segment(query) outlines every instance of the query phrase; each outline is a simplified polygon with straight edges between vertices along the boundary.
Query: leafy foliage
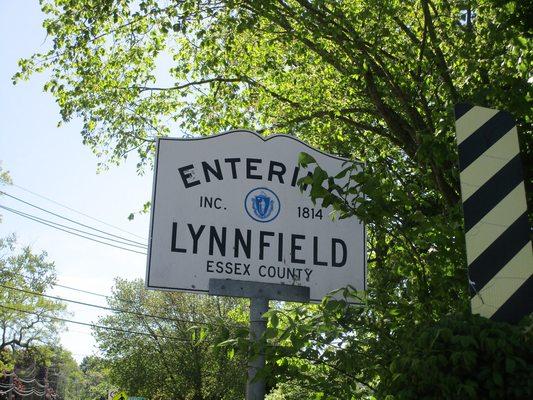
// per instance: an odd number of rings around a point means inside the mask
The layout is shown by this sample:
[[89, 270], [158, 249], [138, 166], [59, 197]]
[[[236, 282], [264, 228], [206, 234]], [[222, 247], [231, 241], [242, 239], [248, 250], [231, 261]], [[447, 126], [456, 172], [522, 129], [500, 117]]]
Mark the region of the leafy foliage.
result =
[[303, 399], [310, 400], [318, 400], [324, 397], [319, 393], [314, 393], [306, 388], [302, 387], [302, 382], [289, 382], [285, 383], [281, 383], [272, 391], [270, 393], [266, 398], [268, 400], [299, 400]]
[[[108, 396], [108, 391], [114, 387], [109, 383], [108, 370], [102, 359], [95, 356], [89, 356], [84, 358], [79, 366], [74, 359], [71, 353], [60, 346], [37, 346], [22, 350], [16, 351], [15, 366], [14, 370], [22, 385], [23, 392], [27, 393], [33, 389], [38, 393], [46, 392], [45, 398], [52, 398], [58, 400], [106, 400]], [[9, 385], [9, 380], [5, 379], [3, 383]], [[43, 397], [35, 394], [34, 397]]]
[[[20, 348], [12, 352], [13, 364], [0, 374], [0, 383], [4, 392], [13, 386], [16, 390], [14, 398], [33, 397], [62, 400], [70, 399], [89, 400], [90, 398], [83, 397], [79, 390], [81, 374], [77, 364], [70, 353], [59, 346], [51, 345], [33, 345], [26, 348]], [[11, 398], [9, 394], [4, 398]]]
[[[531, 165], [532, 122], [530, 66], [533, 58], [530, 32], [522, 2], [493, 0], [451, 1], [432, 0], [346, 1], [260, 1], [126, 0], [84, 1], [42, 0], [42, 7], [47, 16], [44, 26], [53, 41], [49, 52], [21, 61], [15, 80], [24, 79], [36, 71], [51, 70], [51, 78], [44, 88], [56, 97], [64, 122], [79, 116], [84, 122], [83, 139], [104, 162], [119, 162], [133, 150], [138, 153], [140, 169], [151, 160], [154, 136], [182, 133], [209, 134], [232, 128], [250, 128], [266, 134], [273, 132], [294, 135], [328, 152], [364, 161], [365, 173], [357, 173], [347, 164], [351, 184], [341, 188], [305, 155], [300, 161], [316, 172], [301, 183], [312, 184], [311, 196], [323, 206], [333, 205], [341, 218], [356, 215], [368, 225], [368, 289], [364, 308], [357, 308], [331, 300], [318, 308], [299, 308], [284, 312], [271, 327], [268, 336], [281, 342], [271, 350], [280, 361], [266, 369], [280, 379], [284, 377], [328, 398], [346, 399], [381, 394], [398, 395], [411, 382], [398, 378], [392, 381], [388, 367], [398, 356], [398, 348], [409, 350], [407, 343], [422, 346], [418, 356], [426, 361], [425, 335], [451, 315], [458, 330], [468, 305], [467, 273], [465, 263], [452, 106], [460, 100], [509, 111], [517, 118], [525, 165]], [[122, 342], [153, 355], [156, 351], [141, 339], [121, 338]], [[116, 358], [130, 351], [115, 342], [103, 345]], [[474, 393], [484, 393], [485, 383], [498, 377], [480, 376]], [[128, 373], [150, 373], [149, 364]], [[496, 324], [493, 329], [503, 332], [508, 329]], [[141, 366], [145, 359], [130, 357]], [[533, 182], [530, 169], [525, 182]], [[472, 389], [461, 388], [468, 397]]]
[[[141, 281], [117, 280], [110, 306], [126, 310], [131, 313], [117, 313], [100, 319], [101, 324], [118, 330], [115, 331], [95, 329], [95, 335], [101, 350], [105, 352], [105, 361], [109, 368], [110, 379], [120, 388], [126, 390], [128, 394], [155, 399], [175, 398], [180, 399], [224, 399], [231, 400], [243, 397], [245, 374], [244, 358], [238, 351], [230, 360], [224, 349], [215, 346], [239, 330], [243, 330], [232, 317], [240, 318], [243, 301], [177, 293], [147, 291]], [[157, 318], [134, 314], [141, 313], [157, 316]]]
[[46, 375], [48, 379], [56, 397], [62, 400], [72, 399], [89, 400], [89, 398], [83, 396], [83, 375], [77, 363], [70, 352], [58, 346], [54, 346], [49, 349], [50, 353], [47, 358], [43, 360], [46, 367]]
[[[271, 311], [276, 317], [278, 333], [268, 347], [271, 359], [278, 360], [272, 371], [281, 380], [288, 376], [297, 381], [310, 393], [309, 398], [334, 399], [368, 398], [373, 399], [471, 399], [486, 398], [527, 399], [533, 394], [533, 388], [528, 377], [533, 373], [531, 319], [527, 319], [519, 326], [497, 323], [468, 313], [445, 316], [436, 321], [414, 321], [410, 324], [398, 324], [393, 331], [389, 322], [375, 316], [371, 309], [352, 308], [344, 301], [330, 299], [323, 302], [314, 313], [302, 306], [291, 311]], [[397, 313], [392, 311], [388, 317], [392, 319]]]
[[381, 380], [378, 391], [384, 398], [387, 393], [396, 399], [427, 398], [460, 399], [525, 399], [533, 396], [533, 384], [530, 378], [533, 371], [533, 361], [531, 320], [519, 327], [512, 327], [506, 324], [496, 324], [477, 316], [459, 315], [444, 318], [436, 323], [430, 323], [420, 326], [413, 326], [411, 330], [412, 340], [401, 343], [396, 356], [389, 365], [390, 375]]
[[[54, 264], [46, 259], [48, 255], [44, 252], [38, 255], [32, 253], [29, 247], [25, 247], [17, 255], [15, 236], [0, 239], [0, 326], [2, 330], [2, 339], [0, 343], [0, 362], [6, 358], [12, 363], [12, 358], [7, 350], [14, 352], [21, 348], [28, 349], [33, 346], [41, 344], [51, 343], [55, 340], [59, 324], [45, 316], [57, 316], [65, 309], [64, 305], [37, 295], [32, 295], [27, 292], [42, 293], [51, 288], [55, 280]], [[15, 289], [21, 289], [25, 292]]]
[[95, 356], [87, 356], [82, 361], [79, 367], [83, 375], [82, 385], [83, 387], [83, 399], [100, 400], [108, 398], [108, 393], [112, 386], [109, 377], [109, 369], [102, 358]]
[[[30, 395], [32, 391], [39, 393], [46, 392], [46, 396], [54, 395], [57, 400], [74, 398], [75, 386], [73, 382], [79, 371], [76, 363], [69, 353], [56, 345], [58, 332], [62, 324], [52, 318], [63, 315], [65, 308], [63, 303], [40, 296], [48, 291], [54, 285], [56, 278], [54, 264], [48, 260], [45, 252], [34, 254], [28, 246], [18, 250], [15, 235], [7, 237], [0, 239], [0, 327], [1, 331], [0, 352], [0, 371], [15, 373], [14, 379], [1, 377], [4, 388], [9, 388], [14, 384], [20, 392]], [[63, 382], [58, 383], [62, 378]]]

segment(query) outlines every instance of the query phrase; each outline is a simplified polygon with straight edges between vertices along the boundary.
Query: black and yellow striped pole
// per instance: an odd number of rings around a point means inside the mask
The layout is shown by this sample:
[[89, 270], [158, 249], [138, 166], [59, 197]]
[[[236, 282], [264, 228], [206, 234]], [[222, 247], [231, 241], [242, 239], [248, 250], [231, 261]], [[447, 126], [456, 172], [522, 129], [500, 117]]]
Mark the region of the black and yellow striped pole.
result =
[[527, 210], [526, 195], [516, 125], [512, 116], [507, 112], [459, 103], [455, 108], [456, 131], [459, 154], [461, 188], [464, 216], [467, 260], [471, 290], [471, 304], [473, 313], [495, 320], [514, 323], [533, 311], [533, 258]]

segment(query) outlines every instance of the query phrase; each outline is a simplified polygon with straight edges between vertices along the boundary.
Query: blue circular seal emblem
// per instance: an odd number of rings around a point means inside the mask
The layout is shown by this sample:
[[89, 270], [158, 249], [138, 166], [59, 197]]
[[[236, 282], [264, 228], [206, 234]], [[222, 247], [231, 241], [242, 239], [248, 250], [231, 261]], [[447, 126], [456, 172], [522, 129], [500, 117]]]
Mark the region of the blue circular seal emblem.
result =
[[253, 220], [260, 222], [269, 222], [275, 219], [279, 214], [281, 206], [278, 196], [271, 190], [263, 187], [252, 189], [245, 197], [244, 206], [247, 213]]

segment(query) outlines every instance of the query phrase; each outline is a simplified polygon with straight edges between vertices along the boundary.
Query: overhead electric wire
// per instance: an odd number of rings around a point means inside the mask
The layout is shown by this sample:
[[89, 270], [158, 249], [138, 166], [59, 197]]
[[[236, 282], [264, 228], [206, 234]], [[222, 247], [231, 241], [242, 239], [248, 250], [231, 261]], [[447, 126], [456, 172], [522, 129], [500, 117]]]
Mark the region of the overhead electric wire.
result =
[[34, 221], [51, 227], [64, 232], [96, 242], [109, 246], [128, 251], [140, 254], [146, 255], [147, 253], [119, 246], [106, 242], [89, 237], [76, 233], [42, 221], [28, 214], [0, 205], [0, 208], [4, 209], [18, 215]]
[[[0, 287], [5, 287], [10, 289], [28, 292], [34, 295], [56, 298], [58, 300], [75, 303], [77, 303], [97, 308], [109, 309], [111, 311], [136, 314], [157, 319], [158, 318], [171, 320], [177, 322], [205, 325], [210, 325], [222, 327], [230, 325], [235, 327], [239, 327], [243, 325], [237, 323], [224, 325], [210, 322], [185, 320], [177, 318], [167, 317], [126, 310], [118, 308], [112, 308], [91, 303], [87, 303], [56, 296], [46, 295], [42, 293], [34, 292], [25, 289], [8, 286], [0, 284]], [[55, 283], [51, 283], [51, 285], [66, 288], [75, 291], [109, 299], [113, 298], [112, 295], [107, 295], [93, 292], [73, 287]], [[132, 304], [136, 304], [134, 301], [126, 299], [117, 299], [121, 302]], [[26, 279], [32, 279], [29, 277], [20, 273], [13, 273]], [[189, 315], [198, 317], [198, 314], [189, 313]]]
[[111, 296], [86, 290], [60, 284], [56, 283], [54, 283], [51, 285], [67, 289], [84, 293], [100, 297], [105, 298], [107, 299], [111, 297]]
[[[77, 288], [70, 286], [64, 285], [54, 282], [50, 285], [60, 287], [79, 292], [96, 296], [108, 299], [112, 297], [111, 295], [107, 295], [100, 293], [98, 293]], [[17, 273], [12, 271], [9, 271], [9, 273], [15, 275], [20, 276], [27, 280], [32, 280], [33, 278], [28, 276], [21, 273]], [[2, 271], [4, 270], [0, 269], [0, 273], [4, 272]]]
[[[194, 321], [169, 317], [162, 316], [127, 310], [117, 308], [98, 305], [70, 299], [62, 298], [63, 297], [49, 295], [21, 288], [18, 288], [2, 284], [0, 284], [0, 287], [21, 292], [28, 294], [39, 296], [55, 300], [78, 304], [91, 307], [119, 313], [125, 313], [133, 315], [176, 322], [195, 324], [210, 325], [208, 322], [202, 321]], [[210, 324], [215, 326], [216, 324]]]
[[120, 239], [128, 241], [139, 245], [146, 246], [146, 243], [143, 243], [117, 235], [107, 232], [72, 219], [51, 211], [41, 207], [5, 192], [6, 191], [0, 191], [0, 193], [13, 199], [40, 210], [47, 213], [76, 224], [95, 231]]
[[140, 239], [146, 240], [146, 238], [111, 224], [80, 211], [63, 204], [43, 195], [14, 183], [11, 183], [10, 186], [13, 186], [33, 195], [48, 201], [59, 206], [83, 216], [100, 223], [107, 226], [136, 237]]
[[[83, 302], [62, 297], [49, 295], [21, 288], [0, 284], [0, 287], [20, 291], [29, 294], [51, 298], [57, 300], [74, 303], [116, 312], [128, 313], [140, 316], [150, 317], [156, 319], [170, 320], [170, 321], [187, 323], [220, 326], [228, 326], [215, 323], [202, 321], [194, 321], [172, 317], [167, 317], [159, 315], [145, 313], [98, 305], [96, 304]], [[93, 292], [73, 287], [55, 283], [51, 283], [51, 285], [66, 288], [75, 291], [109, 299], [113, 298], [112, 295], [107, 295]], [[136, 304], [134, 301], [126, 299], [118, 299], [118, 301], [132, 304]], [[31, 279], [24, 274], [16, 273], [15, 274], [27, 279]], [[188, 313], [192, 316], [200, 316], [197, 314]], [[238, 324], [229, 324], [235, 326], [241, 326]]]
[[113, 242], [125, 245], [139, 248], [146, 249], [146, 245], [142, 245], [132, 244], [119, 240], [100, 235], [83, 230], [79, 229], [53, 221], [28, 213], [15, 209], [6, 206], [0, 205], [0, 207], [12, 212], [16, 213], [22, 216], [28, 216], [39, 220], [40, 221], [58, 226], [67, 229], [95, 237]]
[[110, 330], [124, 333], [135, 334], [157, 338], [169, 339], [186, 343], [190, 343], [191, 340], [177, 338], [172, 336], [156, 334], [152, 334], [144, 332], [135, 331], [131, 330], [112, 327], [95, 324], [67, 319], [53, 316], [41, 314], [29, 311], [7, 306], [0, 304], [0, 307], [6, 309], [18, 312], [39, 316], [42, 318], [46, 318], [63, 322], [68, 323], [76, 324], [106, 330]]

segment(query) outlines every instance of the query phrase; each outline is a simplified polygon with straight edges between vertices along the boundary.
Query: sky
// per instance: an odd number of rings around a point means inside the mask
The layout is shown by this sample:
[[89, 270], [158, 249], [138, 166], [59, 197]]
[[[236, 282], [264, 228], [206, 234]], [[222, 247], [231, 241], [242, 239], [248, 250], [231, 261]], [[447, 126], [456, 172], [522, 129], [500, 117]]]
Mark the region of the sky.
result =
[[[42, 91], [47, 74], [36, 75], [28, 82], [13, 85], [10, 78], [17, 70], [17, 61], [38, 51], [42, 51], [49, 45], [42, 24], [43, 17], [37, 0], [0, 0], [0, 157], [3, 169], [8, 170], [15, 186], [1, 186], [0, 190], [45, 209], [113, 234], [147, 243], [149, 217], [145, 215], [128, 222], [127, 215], [142, 208], [143, 204], [150, 199], [152, 188], [152, 175], [149, 170], [143, 177], [136, 174], [136, 158], [130, 158], [121, 166], [111, 166], [108, 171], [97, 173], [98, 159], [82, 142], [80, 121], [74, 120], [59, 127], [59, 109], [51, 95]], [[36, 253], [47, 251], [49, 260], [54, 261], [59, 284], [110, 295], [114, 277], [145, 279], [146, 256], [107, 246], [71, 235], [0, 209], [2, 220], [0, 224], [0, 238], [16, 232], [19, 246], [29, 245]], [[90, 327], [66, 324], [67, 330], [61, 334], [61, 343], [78, 360], [97, 351]], [[105, 311], [85, 306], [69, 304], [67, 318], [94, 324]], [[67, 222], [7, 196], [0, 196], [0, 205], [63, 223]], [[105, 298], [56, 287], [49, 293], [66, 298], [105, 306]], [[119, 228], [110, 227], [55, 203], [61, 204]]]

